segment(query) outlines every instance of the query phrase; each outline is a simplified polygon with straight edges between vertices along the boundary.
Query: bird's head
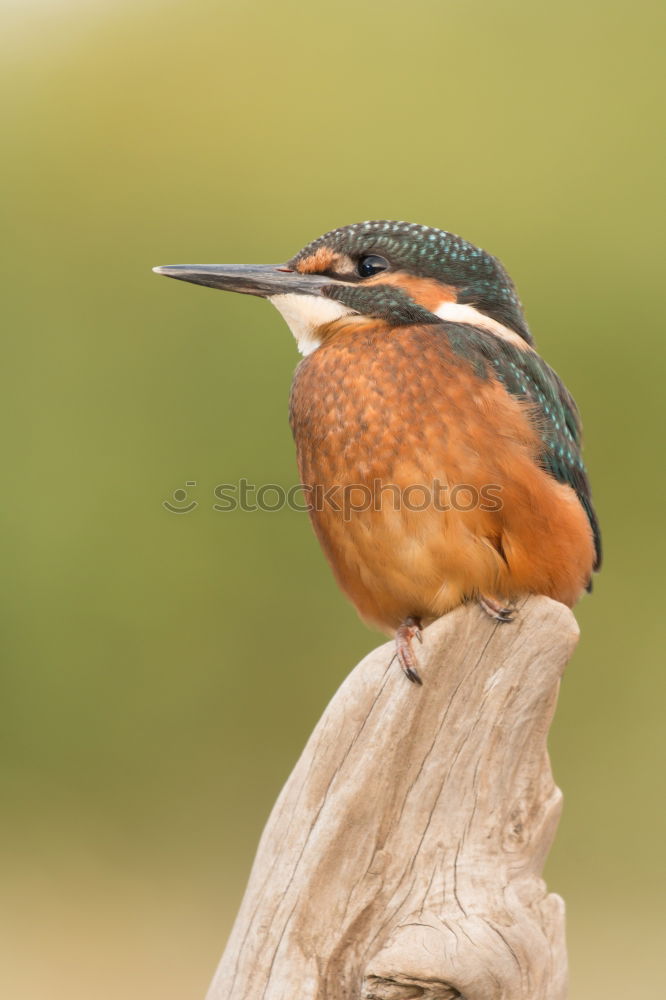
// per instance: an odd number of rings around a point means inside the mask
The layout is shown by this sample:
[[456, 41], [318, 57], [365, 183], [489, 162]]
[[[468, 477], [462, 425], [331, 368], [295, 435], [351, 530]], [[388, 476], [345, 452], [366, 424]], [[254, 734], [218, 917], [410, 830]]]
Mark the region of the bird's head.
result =
[[369, 221], [335, 229], [307, 245], [284, 265], [180, 265], [154, 268], [159, 274], [212, 287], [269, 298], [287, 320], [303, 354], [312, 352], [341, 324], [363, 326], [367, 321], [380, 322], [391, 328], [406, 325], [436, 323], [444, 319], [486, 327], [505, 337], [530, 344], [532, 340], [513, 283], [497, 259], [459, 237], [438, 229], [404, 222]]

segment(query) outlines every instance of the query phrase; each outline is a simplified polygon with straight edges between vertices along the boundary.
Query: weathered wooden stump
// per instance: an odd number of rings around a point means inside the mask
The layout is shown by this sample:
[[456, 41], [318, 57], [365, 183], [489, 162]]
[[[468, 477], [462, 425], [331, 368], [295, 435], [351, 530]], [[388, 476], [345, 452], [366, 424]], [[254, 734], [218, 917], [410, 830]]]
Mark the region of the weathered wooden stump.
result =
[[429, 627], [419, 650], [423, 688], [408, 683], [392, 659], [391, 643], [374, 650], [355, 668], [331, 701], [285, 786], [263, 833], [244, 900], [206, 1000], [490, 1000], [562, 1000], [566, 994], [567, 971], [563, 900], [547, 891], [540, 875], [557, 826], [562, 796], [552, 780], [546, 744], [562, 673], [579, 637], [575, 620], [569, 609], [546, 598], [529, 598], [512, 625], [495, 625], [474, 605], [462, 607]]

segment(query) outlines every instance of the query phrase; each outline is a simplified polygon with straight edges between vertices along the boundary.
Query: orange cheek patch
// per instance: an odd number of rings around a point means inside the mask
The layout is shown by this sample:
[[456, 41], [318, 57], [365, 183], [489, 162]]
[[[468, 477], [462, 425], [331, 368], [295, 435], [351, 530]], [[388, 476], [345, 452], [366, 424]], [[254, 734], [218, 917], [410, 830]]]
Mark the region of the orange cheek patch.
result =
[[457, 296], [456, 289], [452, 286], [446, 285], [434, 279], [414, 277], [403, 272], [398, 272], [387, 274], [383, 273], [370, 280], [367, 284], [386, 284], [402, 288], [416, 302], [430, 311], [434, 311], [446, 301], [457, 302]]
[[308, 257], [303, 259], [296, 264], [297, 271], [301, 273], [312, 273], [335, 272], [339, 257], [334, 251], [326, 247], [321, 247]]

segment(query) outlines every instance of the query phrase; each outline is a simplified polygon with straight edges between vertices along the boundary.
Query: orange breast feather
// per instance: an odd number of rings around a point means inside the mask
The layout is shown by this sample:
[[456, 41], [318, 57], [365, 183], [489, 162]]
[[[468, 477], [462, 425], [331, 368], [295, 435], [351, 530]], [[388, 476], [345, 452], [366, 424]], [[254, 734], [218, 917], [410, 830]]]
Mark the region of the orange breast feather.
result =
[[299, 365], [292, 388], [291, 417], [302, 483], [307, 487], [313, 526], [340, 585], [365, 620], [391, 633], [409, 614], [430, 621], [478, 594], [495, 595], [505, 602], [527, 593], [541, 593], [572, 606], [580, 596], [592, 572], [594, 549], [589, 522], [573, 490], [553, 478], [536, 463], [541, 441], [525, 404], [508, 393], [492, 376], [480, 377], [471, 364], [452, 352], [445, 337], [431, 326], [388, 330], [382, 323], [366, 323], [356, 330], [347, 323]]

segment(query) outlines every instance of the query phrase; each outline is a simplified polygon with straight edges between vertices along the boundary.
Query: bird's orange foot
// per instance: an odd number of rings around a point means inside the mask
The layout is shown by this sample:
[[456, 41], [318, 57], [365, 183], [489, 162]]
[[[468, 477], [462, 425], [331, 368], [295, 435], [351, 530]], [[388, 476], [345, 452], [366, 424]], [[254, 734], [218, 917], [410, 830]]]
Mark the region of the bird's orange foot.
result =
[[504, 606], [499, 602], [490, 597], [479, 595], [478, 602], [482, 609], [494, 620], [500, 623], [509, 623], [513, 621], [516, 613], [516, 608], [509, 606]]
[[409, 680], [415, 684], [423, 685], [417, 669], [417, 659], [412, 646], [412, 641], [415, 637], [422, 644], [422, 626], [419, 618], [410, 616], [400, 625], [396, 633], [396, 654], [400, 665]]

